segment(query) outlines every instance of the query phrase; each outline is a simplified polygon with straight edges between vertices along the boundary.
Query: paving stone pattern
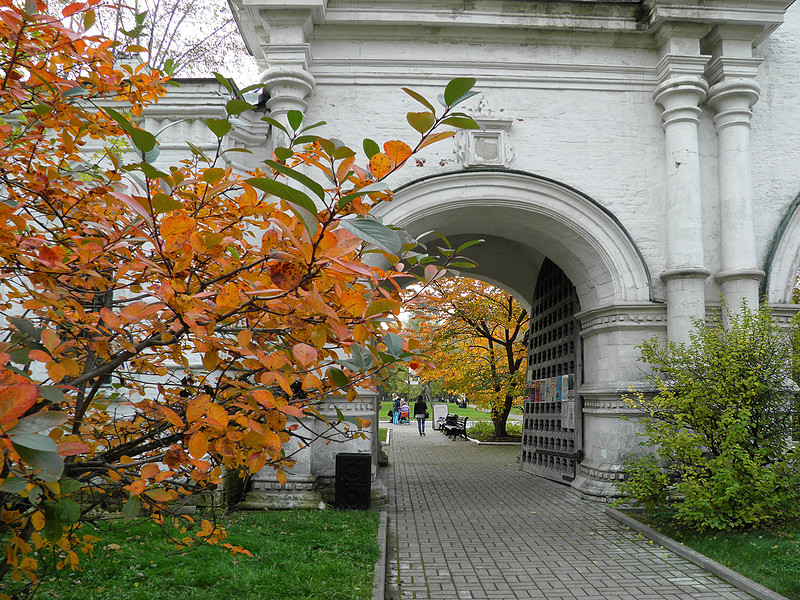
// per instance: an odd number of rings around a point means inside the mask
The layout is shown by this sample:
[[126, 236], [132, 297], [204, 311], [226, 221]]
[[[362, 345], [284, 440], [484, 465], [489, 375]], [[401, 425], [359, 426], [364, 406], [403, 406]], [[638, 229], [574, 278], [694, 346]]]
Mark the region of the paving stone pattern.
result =
[[684, 559], [656, 545], [605, 515], [603, 504], [582, 500], [565, 486], [518, 470], [518, 446], [492, 446], [451, 439], [434, 430], [421, 438], [415, 425], [393, 426], [389, 448], [389, 519], [390, 537], [387, 598], [444, 600], [579, 599], [626, 600], [743, 599], [749, 596]]

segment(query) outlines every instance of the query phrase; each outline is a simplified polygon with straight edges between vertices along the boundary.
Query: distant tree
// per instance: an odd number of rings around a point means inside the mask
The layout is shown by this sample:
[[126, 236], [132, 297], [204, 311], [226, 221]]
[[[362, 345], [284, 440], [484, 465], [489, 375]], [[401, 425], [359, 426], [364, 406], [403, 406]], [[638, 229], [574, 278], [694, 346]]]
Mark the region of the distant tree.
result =
[[435, 281], [426, 295], [413, 304], [411, 310], [419, 329], [415, 334], [422, 342], [422, 351], [430, 360], [422, 366], [421, 375], [426, 380], [439, 380], [443, 388], [467, 396], [470, 401], [489, 410], [497, 438], [506, 436], [507, 417], [515, 403], [521, 403], [524, 384], [524, 365], [526, 350], [523, 338], [529, 319], [526, 311], [510, 294], [496, 287], [476, 280], [459, 277], [446, 277]]
[[[228, 4], [225, 0], [131, 0], [118, 6], [106, 5], [94, 7], [94, 23], [87, 23], [108, 39], [126, 43], [117, 50], [127, 56], [139, 56], [148, 66], [178, 77], [210, 77], [213, 72], [244, 75], [235, 77], [240, 84], [249, 84], [253, 81], [241, 81], [242, 77], [254, 77], [257, 73], [255, 60], [247, 51]], [[71, 4], [71, 0], [54, 0], [59, 9]]]

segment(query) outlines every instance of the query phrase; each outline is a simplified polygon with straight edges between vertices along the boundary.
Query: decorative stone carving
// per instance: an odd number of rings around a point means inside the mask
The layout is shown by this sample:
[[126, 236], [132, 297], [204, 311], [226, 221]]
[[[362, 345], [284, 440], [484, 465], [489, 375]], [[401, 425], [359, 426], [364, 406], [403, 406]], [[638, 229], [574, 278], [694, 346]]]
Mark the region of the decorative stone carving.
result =
[[460, 130], [457, 134], [457, 155], [462, 166], [466, 168], [475, 167], [500, 167], [511, 168], [515, 156], [510, 142], [509, 133], [513, 120], [493, 117], [485, 97], [481, 99], [477, 113], [472, 116], [481, 129], [477, 130]]

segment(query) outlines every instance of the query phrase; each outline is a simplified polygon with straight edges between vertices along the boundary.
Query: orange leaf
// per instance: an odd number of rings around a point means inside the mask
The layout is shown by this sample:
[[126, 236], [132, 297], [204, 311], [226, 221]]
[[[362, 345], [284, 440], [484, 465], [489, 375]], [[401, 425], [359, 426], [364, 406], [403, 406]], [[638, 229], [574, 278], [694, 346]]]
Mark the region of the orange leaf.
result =
[[0, 424], [5, 425], [24, 415], [36, 402], [39, 397], [38, 387], [25, 377], [6, 370], [0, 370]]
[[146, 482], [140, 479], [134, 482], [127, 487], [131, 494], [132, 495], [137, 496], [141, 494], [144, 490], [146, 486]]
[[247, 348], [250, 344], [252, 337], [252, 331], [248, 329], [240, 331], [237, 337], [239, 346], [243, 348]]
[[198, 420], [205, 414], [207, 405], [209, 404], [209, 400], [207, 396], [203, 395], [193, 399], [189, 403], [186, 410], [186, 418], [190, 423]]
[[397, 165], [399, 165], [406, 161], [412, 154], [412, 150], [408, 145], [401, 141], [394, 140], [392, 141], [387, 141], [384, 145], [384, 150], [387, 156]]
[[293, 354], [298, 361], [304, 368], [317, 359], [318, 355], [318, 351], [311, 345], [304, 343], [298, 343], [293, 348]]
[[223, 407], [217, 404], [209, 403], [206, 408], [206, 421], [214, 427], [221, 429], [223, 429], [228, 426], [229, 415]]
[[168, 422], [176, 427], [181, 427], [184, 425], [183, 421], [180, 417], [175, 411], [168, 407], [164, 406], [159, 406], [158, 411]]
[[298, 286], [302, 280], [303, 274], [301, 267], [297, 263], [282, 261], [270, 265], [270, 277], [273, 283], [282, 290], [289, 290]]
[[208, 453], [208, 437], [202, 432], [196, 432], [191, 437], [189, 441], [188, 447], [190, 455], [196, 459], [200, 459]]
[[203, 365], [207, 370], [212, 371], [215, 369], [219, 362], [219, 355], [217, 351], [206, 352], [202, 357], [202, 361]]
[[257, 389], [252, 392], [253, 396], [258, 403], [266, 408], [273, 408], [276, 406], [275, 399], [273, 395], [270, 391], [263, 389]]
[[39, 350], [32, 350], [28, 352], [28, 357], [32, 360], [39, 362], [46, 363], [51, 362], [52, 358], [50, 355], [43, 351]]
[[140, 472], [141, 477], [144, 479], [149, 479], [155, 477], [160, 471], [159, 466], [153, 463], [150, 463], [143, 466]]
[[47, 329], [44, 329], [41, 334], [41, 338], [42, 342], [49, 352], [53, 354], [55, 350], [60, 344], [61, 342], [57, 334], [51, 330]]
[[57, 452], [62, 456], [73, 456], [89, 452], [91, 448], [82, 442], [74, 441], [68, 441], [57, 444]]
[[254, 474], [261, 470], [265, 466], [267, 459], [267, 455], [262, 452], [258, 452], [250, 455], [248, 462], [248, 466], [250, 473]]
[[420, 143], [418, 149], [422, 150], [421, 149], [431, 144], [454, 136], [456, 131], [448, 131], [444, 132], [441, 132], [429, 135]]
[[389, 156], [383, 153], [377, 153], [369, 160], [369, 168], [372, 173], [377, 179], [381, 179], [391, 173], [395, 165]]

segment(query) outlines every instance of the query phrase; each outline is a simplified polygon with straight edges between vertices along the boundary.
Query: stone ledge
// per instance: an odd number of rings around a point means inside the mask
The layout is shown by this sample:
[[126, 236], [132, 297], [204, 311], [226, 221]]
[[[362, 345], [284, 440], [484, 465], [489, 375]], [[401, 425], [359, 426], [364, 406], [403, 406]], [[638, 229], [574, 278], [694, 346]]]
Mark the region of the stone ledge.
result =
[[783, 596], [717, 562], [695, 551], [613, 508], [608, 507], [604, 511], [612, 518], [636, 531], [654, 542], [686, 559], [726, 581], [735, 587], [761, 600], [789, 600]]
[[387, 547], [388, 541], [388, 514], [384, 511], [380, 511], [380, 521], [378, 534], [379, 556], [375, 564], [373, 585], [372, 600], [384, 600], [385, 596], [386, 580]]

